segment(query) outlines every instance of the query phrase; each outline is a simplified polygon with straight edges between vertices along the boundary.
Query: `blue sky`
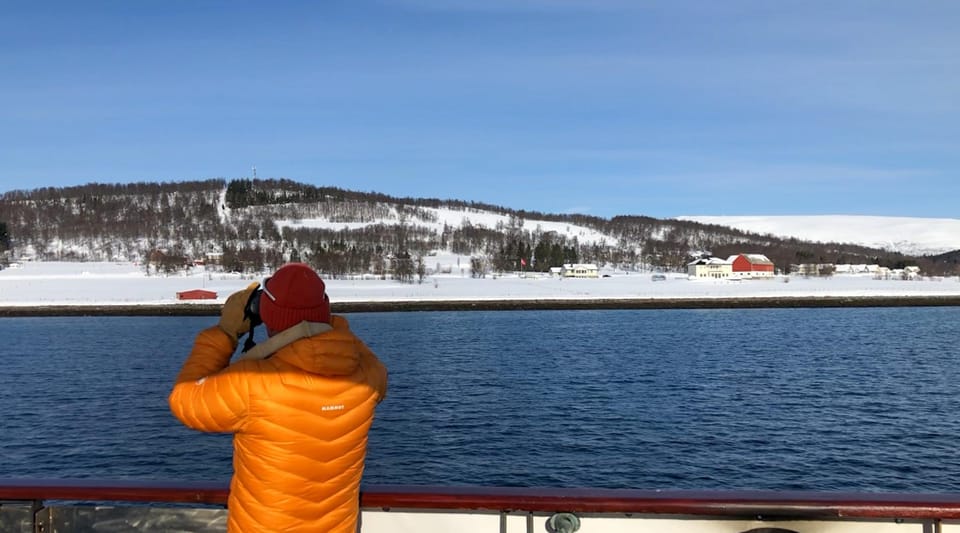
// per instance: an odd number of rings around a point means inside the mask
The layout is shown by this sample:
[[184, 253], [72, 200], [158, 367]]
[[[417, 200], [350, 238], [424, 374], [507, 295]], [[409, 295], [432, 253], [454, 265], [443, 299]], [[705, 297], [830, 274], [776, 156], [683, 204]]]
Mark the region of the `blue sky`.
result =
[[298, 181], [401, 196], [455, 198], [552, 213], [577, 212], [606, 217], [627, 214], [667, 217], [686, 215], [848, 214], [960, 218], [960, 1], [857, 1], [426, 0], [289, 2], [119, 1], [6, 3], [0, 23], [0, 191], [99, 182], [165, 181], [248, 177], [256, 165], [258, 177], [284, 177]]

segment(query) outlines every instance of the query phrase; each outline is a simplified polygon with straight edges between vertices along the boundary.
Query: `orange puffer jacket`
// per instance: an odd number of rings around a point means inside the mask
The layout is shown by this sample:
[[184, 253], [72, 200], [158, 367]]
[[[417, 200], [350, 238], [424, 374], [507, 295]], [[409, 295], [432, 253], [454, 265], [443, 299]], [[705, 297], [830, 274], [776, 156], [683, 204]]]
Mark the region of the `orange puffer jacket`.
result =
[[236, 342], [216, 326], [200, 333], [168, 400], [173, 414], [188, 427], [204, 431], [234, 433], [233, 475], [228, 502], [228, 531], [236, 533], [293, 532], [355, 532], [359, 513], [359, 490], [367, 444], [367, 434], [373, 420], [375, 407], [385, 397], [388, 371], [366, 345], [351, 332], [345, 318], [336, 315], [331, 319], [332, 330], [287, 344], [265, 360], [243, 360], [229, 366]]

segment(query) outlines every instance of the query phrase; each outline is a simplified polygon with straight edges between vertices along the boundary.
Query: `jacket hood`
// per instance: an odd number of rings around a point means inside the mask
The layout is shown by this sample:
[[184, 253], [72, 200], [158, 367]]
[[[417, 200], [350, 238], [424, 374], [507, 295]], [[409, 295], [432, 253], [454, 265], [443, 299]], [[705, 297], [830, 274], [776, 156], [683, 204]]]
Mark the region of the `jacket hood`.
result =
[[271, 358], [286, 363], [311, 373], [326, 376], [341, 376], [353, 374], [359, 368], [361, 353], [361, 342], [352, 332], [346, 319], [337, 315], [333, 315], [330, 323], [332, 329], [310, 337], [299, 339], [281, 348]]

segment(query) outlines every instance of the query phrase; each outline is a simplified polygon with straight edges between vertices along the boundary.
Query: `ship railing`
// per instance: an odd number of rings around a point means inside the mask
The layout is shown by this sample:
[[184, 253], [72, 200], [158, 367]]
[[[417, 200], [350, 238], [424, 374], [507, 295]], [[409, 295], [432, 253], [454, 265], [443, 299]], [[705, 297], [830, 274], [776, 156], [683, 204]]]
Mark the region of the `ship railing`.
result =
[[[412, 485], [364, 485], [360, 496], [362, 533], [410, 532], [515, 533], [667, 532], [714, 533], [849, 533], [960, 533], [960, 494], [913, 494], [776, 491], [709, 491], [416, 486]], [[226, 528], [228, 485], [213, 483], [176, 483], [143, 481], [0, 479], [0, 531], [5, 533], [142, 532], [223, 532]]]

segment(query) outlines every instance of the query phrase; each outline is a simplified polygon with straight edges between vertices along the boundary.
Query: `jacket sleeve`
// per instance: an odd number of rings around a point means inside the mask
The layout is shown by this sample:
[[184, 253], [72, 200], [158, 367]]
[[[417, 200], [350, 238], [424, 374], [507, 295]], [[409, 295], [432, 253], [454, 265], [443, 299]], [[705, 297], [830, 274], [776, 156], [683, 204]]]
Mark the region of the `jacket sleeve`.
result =
[[171, 411], [184, 425], [197, 430], [212, 432], [238, 432], [247, 407], [247, 384], [241, 373], [228, 368], [230, 359], [235, 349], [235, 342], [218, 327], [212, 327], [198, 334], [191, 352], [180, 371], [168, 400]]
[[378, 392], [378, 403], [385, 399], [388, 386], [388, 372], [385, 366], [367, 346], [361, 342], [361, 365], [363, 366], [365, 374], [369, 383]]

